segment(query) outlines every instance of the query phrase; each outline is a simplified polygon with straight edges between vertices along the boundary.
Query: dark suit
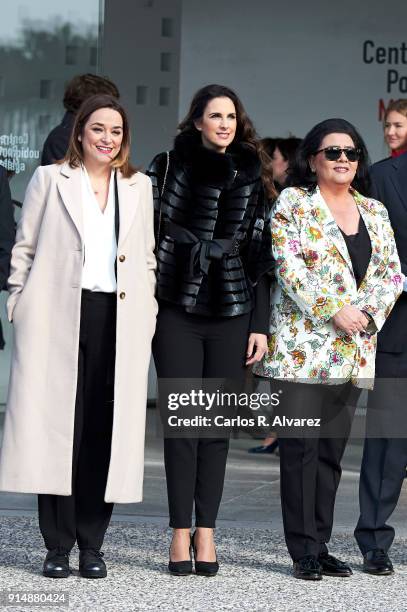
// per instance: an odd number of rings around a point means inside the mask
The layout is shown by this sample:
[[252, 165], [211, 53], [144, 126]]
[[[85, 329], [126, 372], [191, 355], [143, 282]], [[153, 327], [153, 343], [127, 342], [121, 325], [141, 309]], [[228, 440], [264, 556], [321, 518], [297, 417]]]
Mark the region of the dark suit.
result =
[[[15, 233], [15, 227], [13, 211], [13, 207], [7, 175], [4, 168], [0, 165], [0, 291], [6, 288], [9, 272], [11, 251], [14, 243]], [[4, 340], [0, 321], [0, 349], [4, 349]]]
[[[395, 533], [392, 527], [386, 523], [396, 507], [405, 475], [405, 470], [407, 463], [407, 439], [399, 435], [407, 436], [407, 415], [405, 408], [407, 393], [407, 293], [404, 290], [378, 336], [378, 349], [376, 359], [376, 377], [375, 390], [369, 395], [367, 423], [367, 436], [365, 441], [361, 471], [359, 493], [361, 514], [355, 532], [355, 536], [362, 553], [377, 549], [388, 551], [393, 541]], [[394, 232], [403, 273], [407, 276], [407, 153], [399, 157], [386, 159], [373, 165], [371, 169], [372, 195], [386, 206]]]
[[64, 116], [60, 124], [53, 129], [48, 136], [44, 144], [41, 160], [41, 165], [49, 165], [54, 163], [59, 160], [63, 159], [67, 151], [72, 130], [74, 124], [75, 116], [72, 112], [67, 111]]

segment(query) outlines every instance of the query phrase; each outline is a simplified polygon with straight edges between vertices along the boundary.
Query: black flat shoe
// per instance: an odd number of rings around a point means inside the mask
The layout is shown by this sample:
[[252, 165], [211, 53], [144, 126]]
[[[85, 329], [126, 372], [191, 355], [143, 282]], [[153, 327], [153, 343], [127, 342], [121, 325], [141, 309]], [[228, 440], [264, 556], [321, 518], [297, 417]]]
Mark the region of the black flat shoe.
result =
[[324, 553], [318, 556], [318, 561], [322, 569], [322, 574], [327, 576], [338, 577], [350, 577], [353, 573], [349, 565], [343, 562], [328, 553]]
[[102, 558], [104, 556], [102, 552], [94, 549], [81, 549], [79, 555], [79, 572], [82, 577], [92, 579], [105, 578], [107, 575], [107, 570], [106, 565]]
[[271, 444], [265, 446], [265, 445], [258, 446], [254, 447], [248, 449], [248, 453], [257, 454], [273, 454], [276, 450], [278, 447], [278, 440], [274, 440]]
[[363, 570], [366, 573], [374, 575], [390, 575], [394, 573], [394, 569], [391, 561], [388, 555], [384, 550], [380, 549], [376, 549], [371, 551], [370, 551], [364, 555]]
[[171, 546], [169, 553], [170, 556], [168, 566], [168, 570], [172, 575], [177, 576], [184, 576], [189, 575], [193, 573], [192, 560], [192, 555], [191, 544], [189, 551], [190, 559], [176, 562], [171, 560]]
[[297, 561], [293, 565], [293, 574], [295, 578], [306, 580], [322, 580], [322, 568], [316, 557], [312, 555], [307, 555]]
[[200, 576], [211, 577], [215, 576], [218, 572], [219, 568], [219, 564], [217, 560], [215, 562], [199, 561], [196, 559], [197, 553], [195, 543], [195, 538], [196, 530], [191, 537], [191, 546], [193, 550], [194, 555], [195, 569], [195, 573]]
[[56, 578], [65, 578], [70, 575], [69, 558], [69, 552], [60, 548], [59, 548], [48, 551], [43, 566], [43, 574], [45, 577]]

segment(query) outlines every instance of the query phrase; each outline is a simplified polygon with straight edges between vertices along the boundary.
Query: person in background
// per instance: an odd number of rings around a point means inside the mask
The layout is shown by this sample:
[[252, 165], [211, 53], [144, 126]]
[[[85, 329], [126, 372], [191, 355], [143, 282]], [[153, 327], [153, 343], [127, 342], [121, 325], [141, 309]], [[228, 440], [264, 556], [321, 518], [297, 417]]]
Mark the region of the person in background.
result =
[[[301, 142], [301, 139], [292, 136], [287, 138], [264, 138], [261, 142], [266, 152], [270, 156], [274, 183], [277, 192], [280, 193], [285, 188], [288, 176], [289, 169], [293, 166], [297, 149]], [[272, 454], [276, 452], [278, 448], [278, 442], [275, 432], [270, 432], [263, 441], [261, 445], [249, 448], [247, 452], [255, 454]]]
[[[404, 289], [378, 336], [376, 363], [376, 380], [375, 390], [369, 394], [367, 417], [367, 436], [365, 440], [359, 485], [360, 517], [354, 534], [363, 556], [363, 568], [366, 573], [378, 575], [389, 575], [393, 573], [393, 566], [388, 554], [396, 532], [387, 522], [397, 505], [406, 471], [407, 459], [407, 445], [405, 419], [407, 395], [406, 381], [407, 377], [407, 284], [404, 280]], [[407, 277], [407, 152], [376, 163], [371, 167], [371, 195], [385, 204], [394, 232], [402, 271]], [[390, 414], [392, 434], [387, 434], [380, 424], [386, 414]], [[393, 103], [400, 111], [404, 108], [407, 135], [407, 101], [403, 101], [404, 106]], [[379, 436], [376, 430], [369, 438], [370, 425], [374, 428], [379, 426], [384, 437]], [[396, 111], [390, 111], [388, 118], [391, 122], [396, 121]], [[398, 438], [393, 437], [394, 432], [400, 433]], [[401, 427], [394, 427], [399, 422]]]
[[[159, 308], [153, 351], [158, 379], [198, 379], [219, 378], [245, 381], [246, 366], [260, 360], [267, 348], [270, 285], [266, 274], [272, 267], [269, 201], [275, 194], [268, 158], [263, 153], [252, 123], [236, 93], [224, 85], [207, 85], [195, 94], [186, 118], [181, 122], [172, 151], [155, 156], [148, 172], [152, 179], [155, 197], [157, 257], [157, 293]], [[171, 527], [173, 532], [168, 569], [173, 574], [184, 575], [192, 573], [191, 542], [191, 522], [194, 503], [196, 529], [192, 540], [196, 574], [214, 576], [218, 570], [213, 532], [222, 495], [229, 441], [225, 435], [215, 433], [215, 437], [164, 437], [164, 453]]]
[[[382, 327], [402, 290], [402, 274], [393, 233], [385, 206], [367, 196], [368, 154], [362, 138], [351, 124], [343, 119], [334, 118], [319, 123], [305, 137], [298, 149], [295, 163], [290, 173], [290, 187], [282, 191], [271, 212], [272, 248], [276, 263], [276, 282], [272, 293], [269, 344], [269, 353], [254, 369], [254, 374], [279, 381], [283, 392], [278, 410], [301, 417], [313, 416], [321, 419], [321, 428], [296, 434], [292, 429], [279, 436], [282, 511], [286, 544], [292, 560], [295, 579], [321, 580], [323, 576], [349, 577], [353, 572], [348, 564], [331, 555], [328, 550], [333, 524], [335, 498], [341, 475], [341, 463], [351, 426], [353, 409], [347, 409], [348, 399], [362, 388], [373, 386], [376, 348], [376, 334]], [[328, 437], [325, 433], [329, 426], [333, 427]]]
[[69, 555], [76, 541], [79, 549], [79, 573], [84, 578], [104, 578], [107, 573], [101, 549], [114, 504], [142, 501], [144, 445], [148, 371], [157, 310], [155, 297], [155, 270], [152, 185], [150, 180], [130, 164], [130, 129], [126, 113], [115, 97], [96, 94], [85, 100], [77, 113], [67, 155], [60, 163], [37, 168], [27, 188], [11, 259], [7, 307], [9, 320], [13, 322], [14, 342], [3, 440], [0, 456], [0, 490], [38, 494], [39, 525], [47, 551], [43, 567], [44, 577], [65, 578], [70, 574]]
[[83, 101], [92, 96], [98, 94], [103, 94], [110, 95], [118, 100], [120, 96], [119, 91], [115, 84], [107, 78], [88, 73], [73, 77], [66, 87], [64, 95], [63, 102], [66, 112], [60, 124], [51, 130], [45, 141], [41, 158], [41, 165], [50, 165], [64, 158], [69, 146], [69, 142], [76, 115]]
[[[0, 291], [7, 289], [7, 280], [9, 275], [11, 251], [14, 243], [15, 233], [15, 224], [14, 219], [13, 204], [6, 170], [0, 164]], [[1, 324], [0, 322], [0, 350], [4, 348], [4, 339]]]
[[273, 178], [276, 189], [279, 194], [285, 188], [289, 170], [292, 166], [294, 162], [297, 149], [301, 142], [301, 139], [293, 136], [286, 138], [266, 138], [261, 141], [263, 146], [270, 157], [273, 173]]
[[390, 102], [385, 112], [383, 126], [385, 140], [390, 150], [391, 157], [396, 157], [407, 152], [407, 99], [400, 99]]

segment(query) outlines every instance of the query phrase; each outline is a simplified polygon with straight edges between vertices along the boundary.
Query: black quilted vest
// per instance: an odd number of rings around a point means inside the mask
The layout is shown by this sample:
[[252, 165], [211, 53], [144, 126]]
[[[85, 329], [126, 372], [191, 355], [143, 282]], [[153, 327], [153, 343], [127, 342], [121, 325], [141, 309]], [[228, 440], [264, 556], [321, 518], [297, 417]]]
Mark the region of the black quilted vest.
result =
[[173, 151], [156, 155], [147, 172], [153, 182], [157, 265], [157, 299], [183, 306], [187, 312], [211, 316], [231, 317], [249, 312], [253, 307], [253, 287], [261, 275], [272, 268], [270, 220], [270, 207], [263, 190], [261, 178], [261, 165], [256, 152], [247, 145], [232, 144], [224, 155], [203, 147], [199, 135], [183, 133], [177, 136]]

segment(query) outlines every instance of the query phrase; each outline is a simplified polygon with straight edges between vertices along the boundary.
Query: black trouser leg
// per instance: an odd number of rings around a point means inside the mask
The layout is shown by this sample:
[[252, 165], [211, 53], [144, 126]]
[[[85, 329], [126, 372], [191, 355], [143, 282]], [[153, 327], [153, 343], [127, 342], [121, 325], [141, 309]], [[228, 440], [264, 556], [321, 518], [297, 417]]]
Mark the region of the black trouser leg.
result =
[[[177, 308], [160, 305], [155, 335], [153, 341], [153, 354], [157, 372], [160, 396], [160, 378], [198, 378], [202, 376], [204, 353], [202, 338], [199, 333], [188, 327], [187, 322], [187, 315]], [[195, 492], [197, 460], [198, 438], [164, 438], [164, 458], [170, 521], [169, 526], [175, 528], [190, 528], [191, 522]]]
[[113, 505], [104, 503], [104, 496], [110, 457], [113, 410], [113, 388], [111, 384], [107, 385], [106, 381], [111, 382], [114, 363], [116, 310], [115, 309], [115, 295], [111, 294], [92, 293], [84, 291], [82, 295], [80, 341], [78, 363], [78, 380], [75, 413], [72, 476], [72, 496], [39, 495], [39, 515], [40, 527], [47, 549], [61, 547], [69, 551], [77, 540], [79, 548], [93, 548], [97, 550], [102, 546], [104, 535], [110, 521]]
[[[245, 356], [249, 333], [250, 314], [228, 319], [213, 319], [207, 331], [205, 339], [204, 364], [203, 376], [207, 379], [225, 378], [237, 383], [244, 380], [246, 371], [245, 366]], [[195, 496], [196, 527], [215, 527], [216, 520], [223, 492], [229, 442], [229, 438], [200, 438], [198, 452], [198, 466]]]
[[[394, 528], [386, 523], [397, 506], [404, 478], [407, 464], [406, 416], [407, 379], [407, 353], [390, 353], [378, 351], [376, 357], [376, 371], [377, 377], [373, 391], [369, 393], [366, 430], [359, 486], [360, 516], [355, 531], [355, 538], [363, 555], [374, 549], [382, 549], [387, 552], [391, 547], [395, 534]], [[393, 437], [399, 434], [399, 438]]]
[[280, 479], [282, 514], [286, 544], [291, 557], [296, 560], [306, 555], [319, 555], [319, 545], [315, 514], [315, 505], [318, 459], [318, 439], [312, 438], [289, 438], [279, 437], [280, 461]]
[[215, 528], [216, 524], [216, 520], [223, 492], [224, 481], [229, 443], [229, 439], [221, 438], [200, 438], [198, 448], [197, 474], [195, 492], [195, 521], [196, 527], [208, 527]]
[[340, 463], [341, 463], [348, 437], [337, 439], [330, 439], [324, 438], [319, 441], [318, 456], [318, 465], [315, 512], [318, 537], [320, 546], [319, 553], [328, 553], [327, 544], [331, 538], [334, 516], [334, 510], [337, 491], [340, 482], [342, 471]]
[[[113, 503], [105, 503], [104, 497], [110, 460], [110, 456], [114, 406], [113, 401], [114, 389], [111, 373], [114, 367], [116, 307], [115, 296], [102, 296], [102, 303], [91, 295], [87, 297], [91, 302], [91, 307], [87, 313], [87, 355], [85, 367], [83, 433], [78, 462], [76, 489], [77, 539], [79, 549], [90, 548], [99, 550], [102, 546], [105, 533], [108, 527], [113, 509]], [[98, 313], [94, 312], [96, 306]]]
[[360, 516], [355, 531], [355, 537], [363, 555], [373, 549], [382, 549], [387, 552], [391, 547], [395, 534], [394, 528], [386, 523], [396, 508], [405, 476], [407, 461], [407, 440], [403, 438], [397, 439], [365, 438], [359, 488]]
[[[244, 374], [244, 357], [248, 337], [249, 315], [226, 319], [218, 319], [188, 314], [178, 307], [162, 306], [159, 312], [156, 333], [153, 343], [153, 350], [158, 378], [226, 378], [241, 379]], [[165, 438], [164, 443], [164, 450], [170, 517], [170, 526], [174, 528], [190, 528], [193, 504], [195, 501], [196, 525], [202, 527], [214, 527], [222, 495], [228, 448], [228, 438]]]
[[344, 389], [345, 395], [341, 394], [336, 398], [332, 396], [332, 392], [328, 390], [327, 399], [333, 398], [333, 404], [328, 408], [331, 424], [341, 433], [341, 438], [323, 438], [319, 439], [317, 484], [316, 495], [316, 524], [320, 546], [320, 553], [328, 553], [327, 544], [331, 537], [334, 518], [334, 511], [336, 496], [342, 473], [341, 463], [351, 429], [355, 408], [355, 403], [359, 394], [359, 390], [353, 394], [352, 406], [346, 406], [347, 399], [350, 389], [350, 382]]
[[166, 476], [169, 511], [169, 526], [173, 528], [187, 528], [191, 527], [192, 514], [194, 501], [196, 477], [197, 461], [198, 438], [164, 438], [164, 457]]
[[[297, 415], [319, 417], [325, 423], [338, 418], [338, 432], [342, 436], [337, 438], [318, 438], [318, 429], [314, 437], [290, 438], [279, 436], [281, 481], [281, 494], [284, 528], [287, 547], [294, 561], [306, 555], [318, 555], [327, 550], [326, 545], [330, 538], [333, 522], [334, 505], [341, 474], [340, 462], [346, 445], [352, 419], [350, 414], [343, 405], [346, 400], [346, 386], [325, 387], [318, 385], [290, 383], [292, 387], [290, 395], [290, 410]], [[338, 394], [342, 395], [340, 402], [336, 403]]]

